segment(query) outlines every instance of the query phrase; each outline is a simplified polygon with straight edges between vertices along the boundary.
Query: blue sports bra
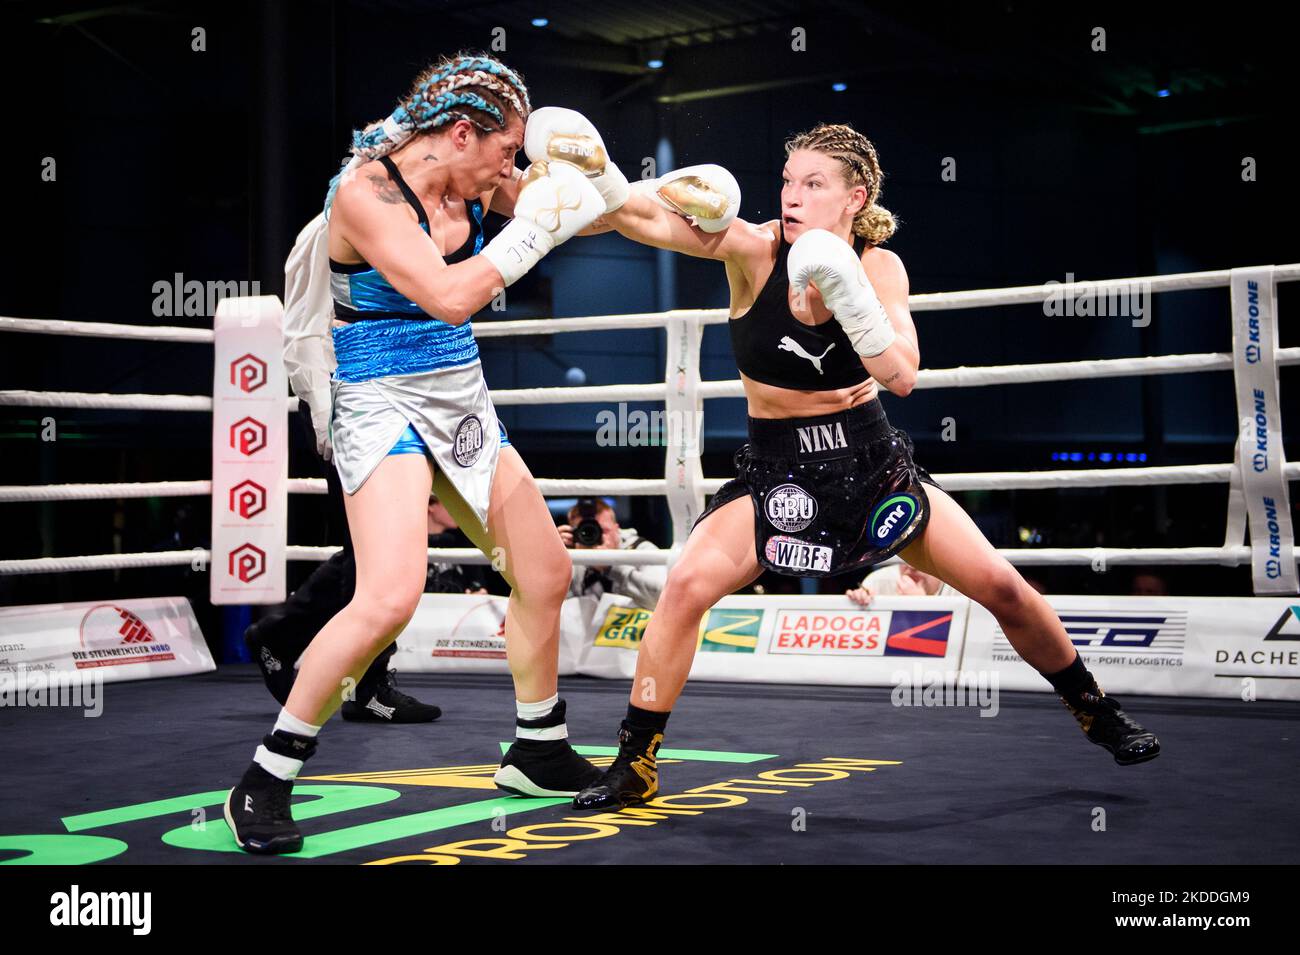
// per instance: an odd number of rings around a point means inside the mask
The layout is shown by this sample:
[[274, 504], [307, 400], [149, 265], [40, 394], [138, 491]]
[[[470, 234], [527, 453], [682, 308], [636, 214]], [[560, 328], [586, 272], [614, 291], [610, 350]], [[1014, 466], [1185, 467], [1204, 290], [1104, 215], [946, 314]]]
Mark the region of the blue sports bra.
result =
[[[334, 302], [336, 319], [347, 322], [380, 319], [432, 319], [416, 304], [399, 293], [380, 272], [367, 263], [340, 263], [331, 259], [329, 263], [331, 292]], [[462, 247], [443, 257], [447, 265], [460, 262], [479, 252], [484, 244], [482, 200], [474, 199], [467, 203], [471, 225], [470, 233]], [[428, 234], [429, 222], [426, 211], [413, 191], [401, 176], [391, 157], [385, 156], [379, 160], [418, 216], [420, 227]]]

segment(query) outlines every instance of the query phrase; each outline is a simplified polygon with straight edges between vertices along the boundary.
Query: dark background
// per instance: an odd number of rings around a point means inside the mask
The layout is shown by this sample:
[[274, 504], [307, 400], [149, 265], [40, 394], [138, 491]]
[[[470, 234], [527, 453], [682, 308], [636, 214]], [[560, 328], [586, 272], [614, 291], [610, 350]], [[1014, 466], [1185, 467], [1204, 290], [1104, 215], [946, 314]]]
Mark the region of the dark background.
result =
[[[733, 0], [726, 2], [417, 2], [409, 0], [93, 4], [20, 1], [0, 6], [7, 248], [0, 284], [0, 315], [210, 327], [210, 317], [155, 317], [155, 281], [260, 281], [263, 293], [283, 293], [283, 262], [297, 229], [318, 211], [354, 128], [388, 113], [418, 71], [443, 52], [488, 50], [524, 75], [535, 105], [565, 105], [587, 113], [630, 178], [667, 141], [678, 165], [717, 161], [735, 171], [744, 192], [742, 216], [760, 222], [777, 214], [784, 139], [821, 121], [851, 121], [876, 143], [887, 178], [882, 201], [903, 223], [889, 245], [906, 263], [913, 293], [1300, 262], [1292, 136], [1296, 87], [1291, 31], [1279, 23], [1216, 6], [1212, 12], [974, 2], [953, 6]], [[1139, 452], [1147, 465], [1230, 462], [1237, 413], [1227, 372], [883, 395], [889, 417], [915, 437], [918, 461], [934, 472], [1104, 466], [1087, 453]], [[1231, 336], [1227, 289], [1158, 295], [1149, 328], [1125, 318], [1047, 318], [1038, 306], [916, 313], [924, 368], [1228, 350]], [[208, 415], [0, 408], [0, 484], [201, 479], [211, 475]], [[996, 546], [1213, 546], [1223, 543], [1226, 485], [958, 494]], [[725, 306], [726, 280], [718, 264], [678, 257], [666, 282], [652, 250], [607, 235], [568, 243], [511, 292], [510, 309], [475, 321]], [[0, 389], [210, 394], [210, 347], [1, 334]], [[207, 544], [209, 511], [202, 498], [0, 505], [0, 558], [178, 549]], [[566, 367], [583, 368], [588, 384], [663, 381], [662, 330], [482, 340], [486, 377], [493, 388], [563, 385]], [[537, 476], [662, 476], [660, 449], [596, 449], [596, 405], [501, 409], [512, 439]], [[172, 570], [0, 577], [0, 603], [19, 604], [133, 595], [190, 594], [211, 637], [206, 575]], [[745, 425], [742, 400], [708, 402], [704, 475], [727, 476]], [[1027, 569], [1050, 592], [1127, 593], [1133, 570]], [[1249, 568], [1161, 569], [1173, 594], [1249, 594]], [[319, 497], [291, 497], [291, 544], [338, 543]], [[667, 544], [667, 512], [659, 499], [622, 500], [622, 521]], [[705, 379], [736, 377], [725, 326], [705, 333]], [[1281, 346], [1296, 346], [1294, 285], [1280, 285]], [[291, 476], [321, 474], [306, 445], [294, 448]], [[60, 439], [39, 441], [40, 419], [55, 417]], [[955, 418], [957, 441], [940, 441], [943, 418]], [[1082, 465], [1053, 462], [1060, 451], [1082, 451]], [[806, 52], [791, 51], [793, 28], [806, 30]], [[1242, 181], [1243, 158], [1255, 158], [1257, 181]], [[57, 160], [55, 182], [40, 178], [46, 156]], [[1284, 368], [1282, 394], [1295, 391], [1296, 369]], [[956, 181], [940, 179], [945, 157], [956, 161]], [[1093, 51], [1094, 28], [1105, 29], [1105, 51]], [[193, 29], [205, 30], [205, 51], [193, 50]], [[290, 585], [311, 569], [291, 563]]]

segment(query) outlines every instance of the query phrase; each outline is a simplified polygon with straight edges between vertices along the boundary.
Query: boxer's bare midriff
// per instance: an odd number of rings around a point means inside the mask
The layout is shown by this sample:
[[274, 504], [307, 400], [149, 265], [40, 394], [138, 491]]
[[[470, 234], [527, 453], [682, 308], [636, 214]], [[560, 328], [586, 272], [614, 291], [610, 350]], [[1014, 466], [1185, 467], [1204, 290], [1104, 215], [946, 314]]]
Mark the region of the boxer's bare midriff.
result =
[[802, 391], [769, 385], [749, 379], [741, 373], [741, 378], [747, 400], [749, 417], [758, 418], [778, 418], [811, 417], [837, 413], [870, 401], [878, 395], [875, 381], [870, 378], [854, 386], [828, 391]]

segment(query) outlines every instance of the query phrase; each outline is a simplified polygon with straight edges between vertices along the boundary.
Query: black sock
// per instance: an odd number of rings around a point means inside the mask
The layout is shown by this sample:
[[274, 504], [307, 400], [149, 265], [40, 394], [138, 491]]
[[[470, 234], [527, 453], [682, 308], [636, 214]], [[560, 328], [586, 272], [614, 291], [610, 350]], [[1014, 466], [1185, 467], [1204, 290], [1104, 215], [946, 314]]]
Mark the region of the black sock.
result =
[[1101, 693], [1094, 678], [1083, 662], [1081, 657], [1076, 650], [1075, 660], [1068, 667], [1055, 673], [1043, 674], [1057, 693], [1069, 703], [1077, 705], [1082, 702], [1084, 694], [1100, 697]]
[[671, 711], [660, 712], [645, 710], [629, 703], [627, 711], [626, 722], [632, 730], [644, 730], [663, 733]]

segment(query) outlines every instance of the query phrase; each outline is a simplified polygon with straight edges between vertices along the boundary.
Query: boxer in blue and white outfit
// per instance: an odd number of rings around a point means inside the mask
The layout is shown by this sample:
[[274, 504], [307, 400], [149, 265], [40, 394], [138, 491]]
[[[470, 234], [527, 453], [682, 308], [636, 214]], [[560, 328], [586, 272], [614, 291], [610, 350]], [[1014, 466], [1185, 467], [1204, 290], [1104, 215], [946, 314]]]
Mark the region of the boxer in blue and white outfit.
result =
[[[290, 266], [306, 241], [312, 262], [327, 244], [334, 311], [332, 335], [337, 366], [326, 388], [306, 387], [323, 450], [330, 449], [342, 482], [357, 568], [355, 597], [312, 640], [276, 725], [227, 799], [225, 816], [241, 849], [261, 853], [295, 852], [303, 843], [289, 808], [293, 780], [316, 746], [316, 734], [369, 664], [406, 626], [424, 589], [426, 565], [426, 506], [431, 490], [513, 587], [504, 629], [517, 700], [517, 737], [495, 778], [499, 787], [523, 796], [574, 794], [600, 774], [568, 745], [564, 704], [557, 696], [559, 616], [572, 568], [536, 483], [496, 419], [483, 376], [469, 318], [554, 248], [626, 200], [628, 185], [603, 151], [515, 170], [513, 157], [523, 146], [530, 109], [526, 88], [515, 73], [491, 57], [462, 55], [445, 59], [426, 71], [391, 116], [355, 135], [351, 158], [331, 186], [325, 214], [300, 235]], [[483, 244], [482, 218], [486, 209], [512, 218], [492, 242]]]

